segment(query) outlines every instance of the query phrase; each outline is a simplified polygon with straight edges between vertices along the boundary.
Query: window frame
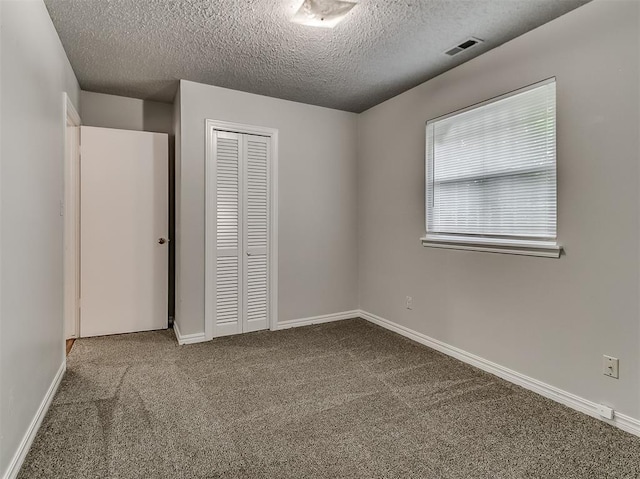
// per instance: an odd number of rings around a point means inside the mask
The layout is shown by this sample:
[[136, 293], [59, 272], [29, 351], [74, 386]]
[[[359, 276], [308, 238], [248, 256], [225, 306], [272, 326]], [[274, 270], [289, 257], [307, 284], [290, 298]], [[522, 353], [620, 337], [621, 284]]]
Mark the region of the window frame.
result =
[[[555, 163], [556, 175], [556, 238], [544, 238], [512, 236], [507, 235], [501, 236], [494, 235], [488, 236], [468, 234], [446, 233], [437, 233], [429, 232], [429, 210], [430, 206], [429, 197], [433, 198], [433, 194], [430, 190], [431, 184], [429, 180], [432, 154], [433, 146], [430, 142], [429, 128], [434, 123], [503, 100], [552, 83], [556, 83], [556, 77], [546, 79], [486, 100], [446, 114], [428, 120], [425, 125], [425, 219], [425, 236], [421, 237], [422, 246], [439, 248], [478, 251], [555, 258], [559, 258], [562, 252], [562, 246], [559, 245], [557, 237], [558, 213], [557, 172], [558, 165], [557, 156], [557, 121], [556, 125], [556, 159]], [[557, 114], [557, 96], [556, 98], [556, 116]]]

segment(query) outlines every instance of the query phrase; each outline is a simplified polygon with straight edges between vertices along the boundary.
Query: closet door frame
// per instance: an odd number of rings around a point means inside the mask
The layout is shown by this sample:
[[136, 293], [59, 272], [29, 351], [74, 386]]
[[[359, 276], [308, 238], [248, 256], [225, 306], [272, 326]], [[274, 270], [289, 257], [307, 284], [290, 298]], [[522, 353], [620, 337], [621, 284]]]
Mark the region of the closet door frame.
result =
[[268, 256], [269, 330], [277, 330], [278, 306], [277, 300], [278, 296], [278, 130], [276, 129], [217, 120], [206, 119], [205, 124], [206, 147], [205, 156], [205, 329], [205, 340], [214, 339], [215, 305], [216, 257], [216, 225], [215, 166], [214, 136], [217, 131], [251, 135], [256, 135], [270, 138], [270, 161], [268, 165], [267, 176], [269, 183], [269, 237]]

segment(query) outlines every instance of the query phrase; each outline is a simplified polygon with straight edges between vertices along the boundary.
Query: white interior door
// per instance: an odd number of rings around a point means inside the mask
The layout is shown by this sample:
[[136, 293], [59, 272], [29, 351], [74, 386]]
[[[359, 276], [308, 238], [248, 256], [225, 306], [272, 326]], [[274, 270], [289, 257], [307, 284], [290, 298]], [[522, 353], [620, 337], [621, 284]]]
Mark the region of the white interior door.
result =
[[168, 136], [163, 134], [89, 127], [81, 127], [80, 270], [80, 337], [122, 333], [168, 328]]
[[215, 259], [207, 266], [215, 271], [210, 274], [212, 290], [213, 337], [267, 329], [269, 325], [269, 235], [270, 231], [269, 204], [270, 138], [223, 131], [213, 131], [211, 141], [211, 154], [212, 164], [206, 165], [212, 175], [207, 182], [214, 191], [208, 193], [209, 200], [207, 222], [212, 225], [206, 241], [215, 241], [215, 247], [208, 245], [207, 251], [215, 251]]

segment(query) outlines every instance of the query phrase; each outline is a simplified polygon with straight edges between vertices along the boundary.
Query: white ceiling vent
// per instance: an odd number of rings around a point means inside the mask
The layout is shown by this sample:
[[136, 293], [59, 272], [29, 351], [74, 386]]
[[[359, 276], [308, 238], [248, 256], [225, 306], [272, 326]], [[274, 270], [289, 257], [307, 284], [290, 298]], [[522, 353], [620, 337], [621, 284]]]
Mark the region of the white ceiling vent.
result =
[[454, 56], [464, 51], [474, 47], [483, 42], [483, 40], [473, 37], [471, 37], [466, 40], [452, 48], [444, 53], [450, 56]]

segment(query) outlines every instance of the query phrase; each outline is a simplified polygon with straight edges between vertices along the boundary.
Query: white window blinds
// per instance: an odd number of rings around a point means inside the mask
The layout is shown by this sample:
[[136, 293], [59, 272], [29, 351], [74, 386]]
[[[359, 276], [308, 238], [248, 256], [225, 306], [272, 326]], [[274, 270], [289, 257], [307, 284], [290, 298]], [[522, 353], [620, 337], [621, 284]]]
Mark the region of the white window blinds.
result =
[[480, 237], [489, 241], [493, 238], [547, 242], [556, 238], [556, 135], [555, 80], [552, 79], [427, 123], [427, 188], [426, 192], [427, 238], [448, 237]]

